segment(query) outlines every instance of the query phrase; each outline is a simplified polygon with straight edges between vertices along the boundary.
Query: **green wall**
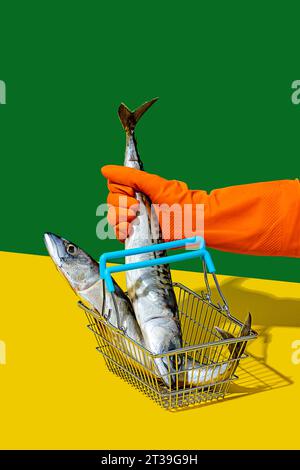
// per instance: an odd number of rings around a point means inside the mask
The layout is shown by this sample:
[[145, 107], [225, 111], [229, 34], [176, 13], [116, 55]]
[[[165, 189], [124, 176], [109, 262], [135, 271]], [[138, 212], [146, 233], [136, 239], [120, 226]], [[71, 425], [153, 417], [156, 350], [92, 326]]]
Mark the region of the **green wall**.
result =
[[[118, 241], [99, 241], [96, 237], [96, 206], [106, 200], [107, 188], [99, 170], [103, 164], [123, 162], [124, 135], [116, 113], [119, 102], [124, 101], [132, 108], [155, 96], [160, 96], [160, 100], [143, 119], [138, 128], [139, 148], [147, 170], [157, 172], [166, 177], [184, 180], [193, 188], [211, 189], [223, 186], [299, 176], [300, 107], [291, 103], [291, 83], [300, 78], [299, 61], [299, 4], [284, 4], [280, 7], [272, 2], [177, 2], [171, 1], [131, 2], [59, 2], [6, 2], [0, 6], [0, 78], [7, 84], [7, 104], [0, 107], [1, 169], [1, 216], [0, 249], [14, 252], [46, 254], [42, 239], [43, 231], [54, 231], [76, 241], [96, 256], [102, 251], [120, 248]], [[273, 259], [214, 252], [217, 268], [221, 273], [300, 281], [299, 259]], [[181, 267], [195, 269], [196, 263]]]

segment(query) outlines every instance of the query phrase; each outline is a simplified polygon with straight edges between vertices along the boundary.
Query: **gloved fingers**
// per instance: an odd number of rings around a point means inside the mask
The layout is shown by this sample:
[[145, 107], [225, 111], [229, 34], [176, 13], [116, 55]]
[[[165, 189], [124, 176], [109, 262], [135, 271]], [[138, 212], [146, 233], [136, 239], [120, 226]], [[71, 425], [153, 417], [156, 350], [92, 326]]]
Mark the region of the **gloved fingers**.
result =
[[136, 211], [138, 210], [139, 205], [138, 201], [134, 198], [123, 194], [115, 193], [111, 193], [111, 191], [108, 195], [107, 199], [107, 203], [110, 205], [117, 207], [129, 208]]
[[158, 195], [163, 193], [165, 188], [168, 186], [169, 181], [157, 175], [152, 174], [139, 170], [122, 166], [114, 165], [108, 165], [101, 168], [101, 170], [103, 175], [112, 183], [128, 186], [132, 188], [136, 191], [139, 191], [149, 196], [152, 202], [156, 202]]
[[126, 238], [132, 233], [132, 226], [130, 223], [126, 222], [122, 222], [120, 223], [114, 227], [114, 230], [117, 237], [121, 242], [125, 242]]
[[124, 185], [112, 182], [109, 180], [108, 179], [107, 185], [110, 192], [113, 193], [125, 195], [132, 197], [136, 196], [135, 195], [135, 191], [129, 186]]
[[123, 222], [127, 222], [129, 223], [135, 219], [136, 217], [136, 211], [133, 210], [129, 208], [130, 209], [114, 206], [110, 206], [107, 215], [107, 219], [110, 225], [114, 226], [118, 225]]

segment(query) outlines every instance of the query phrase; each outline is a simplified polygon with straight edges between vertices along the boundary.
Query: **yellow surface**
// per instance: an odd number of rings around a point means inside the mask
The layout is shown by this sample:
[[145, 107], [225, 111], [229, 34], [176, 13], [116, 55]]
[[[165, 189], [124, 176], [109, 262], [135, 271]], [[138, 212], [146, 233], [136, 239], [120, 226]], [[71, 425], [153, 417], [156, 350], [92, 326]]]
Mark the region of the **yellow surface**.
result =
[[[251, 357], [238, 372], [240, 380], [231, 387], [231, 393], [225, 400], [179, 412], [164, 411], [142, 394], [107, 371], [100, 355], [95, 349], [95, 339], [86, 327], [85, 315], [76, 305], [76, 297], [56, 270], [49, 257], [14, 254], [0, 252], [1, 274], [0, 340], [2, 355], [6, 348], [6, 365], [0, 364], [0, 449], [57, 449], [61, 448], [78, 449], [164, 449], [299, 448], [300, 436], [299, 424], [300, 418], [300, 356], [292, 346], [300, 348], [300, 284], [219, 276], [235, 316], [243, 319], [248, 311], [252, 312], [255, 324], [260, 332], [260, 338], [253, 343], [250, 349]], [[180, 281], [198, 291], [202, 284], [202, 275], [178, 271], [173, 274], [174, 280]], [[122, 273], [117, 278], [119, 282], [124, 280]]]

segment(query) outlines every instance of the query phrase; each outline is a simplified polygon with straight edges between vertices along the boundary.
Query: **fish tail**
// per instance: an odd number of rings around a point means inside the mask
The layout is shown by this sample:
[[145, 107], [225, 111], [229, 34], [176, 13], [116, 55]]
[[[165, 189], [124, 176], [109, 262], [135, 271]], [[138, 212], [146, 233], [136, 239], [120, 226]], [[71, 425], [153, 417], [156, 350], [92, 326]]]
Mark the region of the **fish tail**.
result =
[[[246, 342], [242, 342], [228, 344], [228, 348], [231, 354], [232, 354], [232, 358], [234, 359], [242, 355], [244, 351], [246, 346]], [[240, 337], [247, 336], [249, 335], [251, 331], [251, 327], [252, 319], [251, 314], [249, 313], [243, 326], [240, 333]], [[232, 334], [218, 327], [215, 327], [215, 328], [219, 334], [223, 339], [227, 339], [236, 338]]]
[[123, 103], [119, 106], [118, 113], [120, 119], [123, 127], [127, 134], [133, 133], [136, 125], [139, 120], [142, 116], [159, 98], [155, 98], [143, 104], [134, 111], [132, 111]]

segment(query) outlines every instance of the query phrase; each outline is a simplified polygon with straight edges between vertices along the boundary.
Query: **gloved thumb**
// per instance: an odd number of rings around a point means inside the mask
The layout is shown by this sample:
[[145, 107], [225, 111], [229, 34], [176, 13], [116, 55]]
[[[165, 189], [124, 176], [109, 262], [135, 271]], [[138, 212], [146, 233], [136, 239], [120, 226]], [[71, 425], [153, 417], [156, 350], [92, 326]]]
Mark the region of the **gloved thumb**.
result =
[[188, 189], [185, 183], [173, 180], [171, 181], [156, 175], [132, 168], [116, 165], [107, 165], [102, 167], [101, 171], [104, 177], [107, 178], [109, 183], [120, 184], [131, 188], [148, 196], [153, 203], [173, 203], [174, 193], [185, 191]]

